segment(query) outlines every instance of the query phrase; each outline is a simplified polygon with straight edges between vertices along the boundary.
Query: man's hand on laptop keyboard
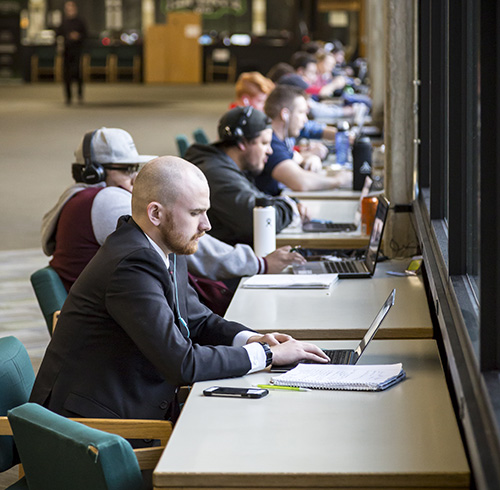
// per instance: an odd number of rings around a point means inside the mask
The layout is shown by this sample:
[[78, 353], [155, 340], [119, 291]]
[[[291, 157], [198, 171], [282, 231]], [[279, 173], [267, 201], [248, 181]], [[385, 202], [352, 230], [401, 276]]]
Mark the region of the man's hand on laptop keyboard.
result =
[[303, 360], [307, 360], [311, 362], [322, 363], [328, 363], [330, 360], [323, 350], [315, 345], [293, 339], [290, 335], [276, 332], [263, 335], [254, 335], [247, 340], [247, 343], [254, 342], [264, 342], [269, 345], [273, 354], [273, 365], [289, 365]]
[[274, 274], [280, 273], [288, 266], [294, 264], [303, 264], [307, 261], [298, 253], [292, 250], [291, 246], [285, 246], [277, 249], [273, 252], [269, 254], [265, 257], [268, 266], [267, 273]]
[[270, 346], [273, 353], [273, 365], [286, 365], [305, 360], [318, 363], [328, 363], [330, 358], [318, 347], [316, 345], [300, 341], [293, 339], [291, 339], [278, 345]]

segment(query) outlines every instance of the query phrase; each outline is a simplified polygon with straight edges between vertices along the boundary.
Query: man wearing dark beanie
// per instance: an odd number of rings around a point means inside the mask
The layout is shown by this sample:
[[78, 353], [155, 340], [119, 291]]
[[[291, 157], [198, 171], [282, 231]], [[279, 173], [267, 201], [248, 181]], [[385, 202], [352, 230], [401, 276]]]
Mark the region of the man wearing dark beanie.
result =
[[[212, 226], [211, 234], [217, 238], [230, 244], [241, 243], [253, 244], [253, 210], [256, 198], [269, 197], [255, 186], [253, 178], [262, 172], [268, 157], [272, 152], [271, 145], [272, 133], [271, 122], [264, 113], [249, 106], [234, 108], [223, 115], [219, 122], [218, 129], [219, 141], [211, 145], [193, 144], [185, 154], [185, 158], [200, 168], [208, 179], [211, 193], [211, 206], [208, 213]], [[299, 204], [287, 197], [271, 198], [276, 211], [276, 232], [280, 231], [295, 221], [299, 221], [306, 211]]]

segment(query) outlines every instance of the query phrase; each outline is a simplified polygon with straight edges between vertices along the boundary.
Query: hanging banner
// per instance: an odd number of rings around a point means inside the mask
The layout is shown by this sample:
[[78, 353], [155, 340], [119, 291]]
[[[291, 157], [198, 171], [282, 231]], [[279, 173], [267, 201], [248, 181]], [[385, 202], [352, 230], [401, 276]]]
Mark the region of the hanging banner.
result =
[[196, 12], [211, 17], [219, 17], [225, 14], [240, 15], [246, 12], [246, 0], [163, 0], [163, 11], [166, 13], [174, 11], [178, 11], [187, 10]]

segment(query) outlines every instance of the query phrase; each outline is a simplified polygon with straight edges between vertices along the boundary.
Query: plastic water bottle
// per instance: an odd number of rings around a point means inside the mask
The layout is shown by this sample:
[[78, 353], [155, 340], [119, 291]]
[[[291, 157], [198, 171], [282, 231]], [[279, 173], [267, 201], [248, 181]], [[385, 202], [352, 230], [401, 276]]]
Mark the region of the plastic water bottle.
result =
[[276, 248], [276, 212], [271, 198], [264, 197], [255, 199], [255, 206], [253, 210], [254, 249], [255, 254], [259, 257], [263, 257], [274, 251]]
[[338, 164], [345, 165], [348, 160], [350, 146], [348, 130], [349, 130], [349, 125], [347, 121], [343, 121], [338, 124], [337, 132], [335, 139], [336, 161]]

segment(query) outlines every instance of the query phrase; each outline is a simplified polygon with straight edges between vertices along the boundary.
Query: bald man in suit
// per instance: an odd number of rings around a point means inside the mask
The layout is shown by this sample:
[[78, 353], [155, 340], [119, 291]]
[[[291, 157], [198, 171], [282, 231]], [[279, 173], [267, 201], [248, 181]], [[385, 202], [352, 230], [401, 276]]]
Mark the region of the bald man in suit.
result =
[[178, 413], [176, 395], [179, 387], [203, 380], [239, 376], [264, 369], [273, 364], [287, 364], [302, 359], [325, 363], [328, 359], [319, 348], [279, 333], [262, 335], [238, 323], [225, 320], [201, 304], [195, 292], [188, 284], [185, 255], [194, 253], [201, 236], [211, 228], [206, 214], [209, 206], [209, 188], [205, 177], [197, 167], [177, 157], [160, 157], [146, 164], [136, 178], [132, 196], [132, 216], [121, 217], [117, 231], [111, 234], [71, 288], [35, 382], [31, 400], [65, 416], [108, 418], [175, 419]]

